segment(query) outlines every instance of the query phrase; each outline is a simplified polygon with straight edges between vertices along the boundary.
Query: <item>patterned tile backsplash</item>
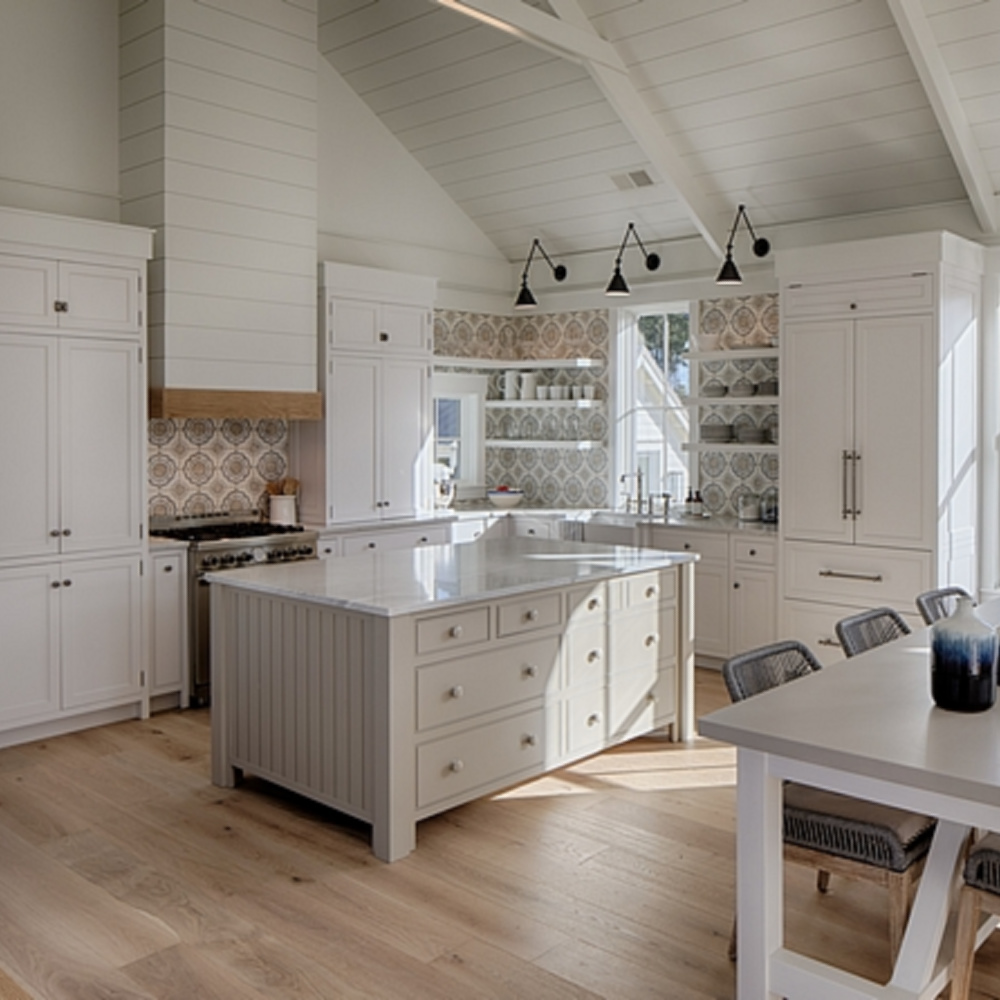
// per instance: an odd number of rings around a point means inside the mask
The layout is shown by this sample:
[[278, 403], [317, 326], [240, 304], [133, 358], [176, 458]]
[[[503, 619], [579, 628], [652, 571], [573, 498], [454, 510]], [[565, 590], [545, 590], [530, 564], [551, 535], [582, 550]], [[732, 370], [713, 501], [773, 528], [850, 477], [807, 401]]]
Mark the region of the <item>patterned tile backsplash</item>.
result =
[[[435, 316], [435, 354], [445, 356], [499, 360], [538, 360], [537, 387], [563, 389], [570, 399], [575, 390], [593, 392], [595, 402], [582, 408], [563, 402], [486, 409], [486, 487], [505, 485], [524, 490], [524, 506], [547, 507], [603, 507], [609, 504], [608, 392], [607, 365], [609, 346], [608, 313], [604, 310], [510, 317], [439, 310]], [[544, 369], [545, 359], [592, 358], [600, 367], [580, 370]], [[487, 400], [503, 400], [503, 372], [491, 371], [488, 384]], [[490, 442], [517, 441], [514, 447]]]
[[286, 477], [288, 463], [288, 426], [285, 421], [273, 419], [258, 420], [236, 419], [215, 420], [199, 418], [186, 420], [154, 419], [148, 422], [148, 469], [149, 513], [152, 517], [266, 510], [266, 483]]

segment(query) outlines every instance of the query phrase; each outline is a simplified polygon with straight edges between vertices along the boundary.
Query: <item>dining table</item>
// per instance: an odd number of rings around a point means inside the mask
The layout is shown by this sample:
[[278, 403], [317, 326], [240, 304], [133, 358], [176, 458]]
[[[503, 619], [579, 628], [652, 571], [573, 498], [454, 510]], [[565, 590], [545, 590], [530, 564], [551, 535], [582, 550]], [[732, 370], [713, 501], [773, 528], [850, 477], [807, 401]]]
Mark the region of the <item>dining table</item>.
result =
[[[700, 718], [699, 734], [737, 747], [737, 999], [748, 1000], [782, 997], [791, 1000], [932, 1000], [948, 985], [952, 964], [950, 922], [955, 908], [965, 845], [971, 830], [1000, 830], [1000, 704], [974, 714], [937, 708], [931, 696], [931, 629], [925, 628]], [[933, 816], [938, 822], [889, 983], [879, 983], [788, 948], [784, 939], [782, 792], [785, 781], [793, 781]], [[1000, 599], [992, 599], [977, 607], [978, 616], [994, 627], [1000, 626]], [[979, 929], [977, 947], [996, 925], [996, 917], [986, 917]]]

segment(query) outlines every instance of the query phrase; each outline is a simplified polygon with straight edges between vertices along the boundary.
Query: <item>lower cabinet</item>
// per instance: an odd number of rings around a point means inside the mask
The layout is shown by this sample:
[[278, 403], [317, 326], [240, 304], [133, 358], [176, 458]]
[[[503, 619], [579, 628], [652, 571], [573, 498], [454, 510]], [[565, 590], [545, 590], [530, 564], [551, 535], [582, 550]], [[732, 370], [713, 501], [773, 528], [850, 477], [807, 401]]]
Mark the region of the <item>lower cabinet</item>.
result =
[[451, 540], [451, 526], [447, 523], [417, 523], [409, 527], [376, 528], [366, 531], [349, 532], [341, 531], [326, 531], [319, 534], [318, 553], [321, 558], [353, 555], [361, 552], [377, 550], [382, 551], [416, 548], [424, 545], [445, 544]]
[[69, 714], [141, 700], [142, 638], [141, 556], [128, 555], [41, 564], [0, 570], [0, 633], [3, 637], [4, 670], [0, 671], [0, 725], [5, 729], [53, 720]]
[[774, 642], [777, 638], [777, 544], [775, 540], [756, 539], [750, 540], [731, 535], [730, 543], [730, 656]]
[[152, 699], [177, 694], [176, 704], [186, 707], [188, 703], [187, 676], [189, 657], [188, 643], [187, 560], [186, 551], [151, 552], [152, 575], [150, 580], [151, 600], [149, 637], [150, 645], [148, 689]]

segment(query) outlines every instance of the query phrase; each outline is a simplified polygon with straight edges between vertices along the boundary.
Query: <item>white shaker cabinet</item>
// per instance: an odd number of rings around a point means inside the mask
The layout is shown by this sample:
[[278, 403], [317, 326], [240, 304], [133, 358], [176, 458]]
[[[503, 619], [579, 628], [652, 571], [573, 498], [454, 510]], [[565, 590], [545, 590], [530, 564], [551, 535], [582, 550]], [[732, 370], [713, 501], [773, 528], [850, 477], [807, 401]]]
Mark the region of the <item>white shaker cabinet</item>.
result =
[[166, 696], [172, 696], [170, 704], [186, 707], [189, 701], [186, 686], [188, 659], [188, 598], [187, 555], [186, 548], [172, 548], [168, 550], [151, 552], [150, 607], [149, 640], [150, 644], [148, 689], [151, 698], [162, 698], [167, 703]]
[[0, 559], [137, 547], [141, 544], [143, 489], [143, 444], [140, 348], [135, 342], [38, 334], [0, 334], [0, 463], [12, 473], [0, 520]]

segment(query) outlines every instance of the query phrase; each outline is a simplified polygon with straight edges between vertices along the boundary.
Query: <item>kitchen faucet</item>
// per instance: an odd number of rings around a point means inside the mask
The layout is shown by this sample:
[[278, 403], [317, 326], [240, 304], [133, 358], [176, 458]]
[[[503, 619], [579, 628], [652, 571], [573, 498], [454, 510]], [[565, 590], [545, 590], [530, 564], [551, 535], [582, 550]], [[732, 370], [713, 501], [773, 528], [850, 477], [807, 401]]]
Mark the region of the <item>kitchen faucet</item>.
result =
[[[641, 514], [643, 511], [643, 474], [641, 470], [636, 470], [635, 472], [629, 473], [623, 473], [620, 477], [620, 483], [625, 484], [628, 479], [633, 478], [636, 480], [636, 505], [637, 513]], [[630, 494], [624, 492], [625, 500], [625, 512], [629, 514], [633, 497]]]

